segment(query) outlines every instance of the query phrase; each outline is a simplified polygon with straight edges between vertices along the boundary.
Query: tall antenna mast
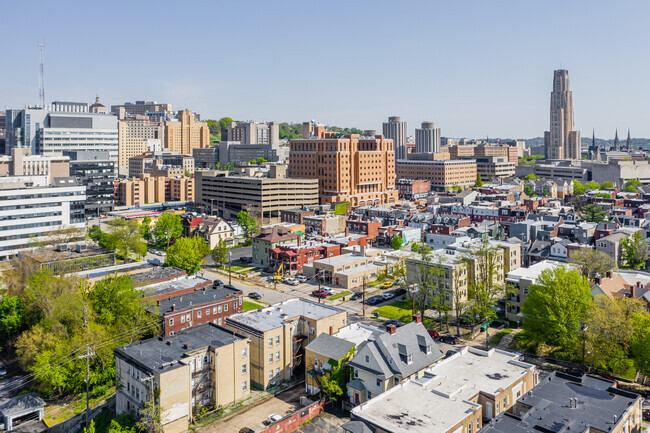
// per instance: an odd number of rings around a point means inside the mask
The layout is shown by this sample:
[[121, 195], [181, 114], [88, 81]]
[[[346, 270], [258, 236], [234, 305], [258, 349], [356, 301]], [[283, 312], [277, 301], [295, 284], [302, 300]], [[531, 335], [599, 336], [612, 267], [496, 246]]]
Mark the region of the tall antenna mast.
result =
[[39, 101], [42, 108], [45, 108], [45, 100], [44, 77], [44, 54], [45, 42], [41, 43], [37, 43], [40, 50], [40, 62], [39, 85]]

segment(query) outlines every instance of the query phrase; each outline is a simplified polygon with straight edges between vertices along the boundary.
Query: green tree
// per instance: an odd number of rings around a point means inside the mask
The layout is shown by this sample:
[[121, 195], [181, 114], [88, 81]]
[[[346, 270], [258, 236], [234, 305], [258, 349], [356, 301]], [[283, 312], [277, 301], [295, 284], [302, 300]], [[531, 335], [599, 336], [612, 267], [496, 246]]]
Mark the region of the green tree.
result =
[[635, 330], [635, 315], [642, 315], [649, 316], [640, 300], [628, 298], [614, 299], [604, 295], [599, 295], [595, 299], [588, 312], [586, 320], [586, 338], [587, 360], [591, 366], [612, 372], [620, 372], [625, 370], [633, 341]]
[[607, 213], [598, 205], [594, 203], [583, 206], [581, 212], [582, 216], [586, 221], [591, 222], [596, 222], [596, 223], [605, 221], [607, 218]]
[[208, 253], [208, 248], [204, 239], [199, 237], [188, 238], [183, 237], [176, 240], [174, 244], [167, 249], [166, 260], [164, 266], [171, 266], [186, 270], [188, 274], [194, 274], [200, 270], [205, 257]]
[[248, 212], [242, 210], [237, 214], [236, 219], [238, 223], [243, 230], [246, 238], [250, 238], [253, 235], [258, 231], [259, 227], [257, 220], [251, 216]]
[[83, 432], [84, 433], [94, 433], [96, 432], [94, 420], [91, 420], [89, 425], [87, 426], [89, 427], [84, 427]]
[[573, 182], [573, 193], [577, 195], [581, 195], [585, 193], [587, 189], [588, 188], [579, 181], [574, 179]]
[[227, 136], [228, 130], [228, 125], [233, 122], [234, 122], [232, 118], [228, 117], [222, 117], [219, 121], [219, 125], [221, 133], [220, 135], [222, 138], [222, 140], [225, 140]]
[[637, 370], [646, 376], [650, 376], [650, 315], [642, 313], [638, 314], [633, 314], [634, 332], [632, 339], [631, 348], [634, 364]]
[[181, 218], [178, 215], [165, 211], [158, 219], [153, 230], [153, 234], [157, 243], [160, 245], [166, 244], [166, 248], [169, 248], [171, 240], [175, 239], [181, 236], [183, 229]]
[[635, 187], [642, 184], [641, 182], [635, 179], [632, 179], [627, 181], [624, 185], [624, 191], [627, 192], [633, 193], [637, 193], [638, 191]]
[[559, 266], [553, 269], [548, 269], [543, 271], [535, 284], [531, 284], [528, 295], [522, 306], [522, 310], [524, 317], [523, 328], [530, 337], [537, 343], [544, 343], [565, 348], [572, 347], [579, 337], [579, 329], [585, 318], [592, 301], [589, 285], [586, 279], [582, 277], [578, 271], [568, 269], [564, 266]]
[[586, 184], [586, 187], [591, 190], [597, 190], [599, 189], [599, 185], [598, 183], [594, 181], [591, 181]]
[[145, 241], [149, 242], [152, 238], [151, 217], [147, 214], [143, 219], [142, 223], [141, 224], [142, 231], [142, 235]]
[[599, 189], [609, 189], [614, 188], [614, 183], [610, 181], [604, 181], [606, 182], [602, 182], [599, 186]]
[[391, 244], [393, 249], [395, 250], [399, 250], [402, 248], [403, 244], [403, 239], [401, 235], [394, 235], [391, 240]]
[[643, 231], [640, 230], [620, 241], [621, 249], [621, 261], [627, 266], [634, 269], [644, 269], [646, 266], [646, 262], [648, 254], [648, 250], [645, 236], [644, 236]]
[[570, 263], [571, 263], [577, 266], [582, 276], [590, 280], [604, 275], [609, 271], [613, 270], [616, 266], [615, 260], [605, 253], [592, 248], [580, 248], [570, 252]]
[[184, 176], [187, 177], [192, 177], [192, 173], [191, 175], [190, 171], [186, 170], [184, 172]]
[[477, 176], [475, 186], [478, 187], [482, 187], [484, 184], [483, 180], [482, 182], [481, 174], [479, 173], [477, 173]]
[[142, 237], [142, 231], [137, 221], [118, 218], [108, 222], [109, 228], [108, 236], [103, 236], [100, 239], [100, 246], [114, 250], [118, 255], [126, 260], [130, 260], [133, 256], [138, 257], [142, 257], [146, 255], [146, 244]]
[[148, 399], [144, 406], [140, 411], [140, 418], [137, 420], [136, 425], [137, 430], [141, 432], [154, 433], [163, 433], [164, 429], [161, 421], [160, 406], [157, 402], [152, 399]]
[[0, 300], [0, 351], [7, 343], [11, 343], [18, 335], [25, 325], [25, 313], [21, 302], [18, 296], [3, 296]]
[[331, 367], [329, 373], [321, 377], [321, 383], [323, 392], [327, 395], [330, 400], [336, 401], [340, 401], [341, 397], [347, 394], [346, 385], [349, 380], [350, 375], [349, 372], [350, 370], [346, 363], [342, 361], [350, 357], [351, 353], [350, 353], [341, 360], [337, 360], [330, 358], [328, 361]]
[[217, 245], [212, 252], [212, 256], [214, 261], [216, 265], [223, 266], [228, 260], [229, 250], [226, 243], [223, 239], [220, 239]]
[[533, 192], [535, 191], [529, 186], [525, 186], [524, 188], [524, 192], [527, 196], [531, 197], [535, 197], [537, 195]]
[[525, 176], [525, 178], [526, 180], [537, 179], [537, 178], [534, 173], [531, 173]]
[[416, 253], [418, 252], [420, 248], [420, 244], [416, 242], [414, 242], [411, 246], [411, 251]]

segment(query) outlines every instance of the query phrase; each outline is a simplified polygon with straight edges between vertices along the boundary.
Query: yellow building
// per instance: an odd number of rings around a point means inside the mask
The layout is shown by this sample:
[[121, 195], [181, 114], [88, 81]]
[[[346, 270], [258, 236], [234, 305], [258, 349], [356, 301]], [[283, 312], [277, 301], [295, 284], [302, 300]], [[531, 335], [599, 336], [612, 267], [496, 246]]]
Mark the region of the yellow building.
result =
[[184, 330], [173, 336], [154, 338], [115, 348], [116, 380], [121, 386], [116, 391], [116, 414], [128, 413], [133, 410], [137, 414], [152, 397], [152, 390], [160, 409], [161, 422], [165, 433], [175, 433], [186, 432], [193, 418], [193, 410], [197, 407], [228, 406], [248, 398], [250, 391], [249, 375], [251, 360], [248, 339], [211, 323], [207, 323]]
[[340, 365], [347, 362], [352, 358], [355, 346], [355, 343], [324, 333], [320, 335], [305, 348], [305, 358], [306, 360], [305, 371], [306, 390], [308, 394], [317, 394], [322, 388], [322, 377], [329, 374], [332, 368], [331, 360], [335, 361]]
[[226, 327], [237, 333], [248, 337], [251, 342], [251, 369], [250, 373], [251, 383], [263, 389], [288, 380], [295, 376], [303, 376], [305, 369], [304, 363], [305, 349], [319, 334], [336, 332], [347, 323], [347, 314], [344, 310], [299, 298], [294, 298], [268, 307], [230, 316], [226, 320]]
[[195, 114], [188, 110], [183, 110], [177, 114], [175, 121], [165, 121], [164, 147], [172, 151], [184, 154], [192, 155], [192, 150], [198, 148], [206, 148], [210, 146], [210, 137], [208, 125], [204, 122], [198, 122]]
[[131, 206], [158, 203], [181, 201], [194, 201], [194, 179], [189, 177], [181, 176], [171, 178], [162, 176], [152, 176], [145, 174], [134, 179], [127, 179], [117, 182], [115, 190], [115, 194], [116, 202], [125, 206]]
[[141, 155], [147, 151], [161, 150], [164, 136], [164, 125], [160, 122], [152, 121], [146, 116], [136, 116], [138, 117], [122, 119], [118, 121], [118, 169], [121, 175], [128, 172], [130, 158]]

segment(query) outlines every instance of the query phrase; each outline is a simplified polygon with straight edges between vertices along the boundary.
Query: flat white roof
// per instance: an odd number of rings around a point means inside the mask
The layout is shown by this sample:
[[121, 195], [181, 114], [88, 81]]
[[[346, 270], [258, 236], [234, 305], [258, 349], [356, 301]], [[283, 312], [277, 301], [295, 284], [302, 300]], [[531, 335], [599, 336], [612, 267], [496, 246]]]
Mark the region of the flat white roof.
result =
[[339, 331], [332, 336], [351, 342], [357, 346], [368, 339], [373, 333], [384, 333], [386, 332], [376, 327], [367, 325], [357, 322], [344, 327], [339, 329]]
[[565, 263], [549, 260], [544, 260], [526, 268], [522, 267], [512, 271], [507, 274], [506, 280], [510, 281], [514, 281], [518, 282], [522, 278], [528, 279], [534, 282], [541, 274], [544, 270], [551, 269], [561, 265], [564, 266], [569, 266]]

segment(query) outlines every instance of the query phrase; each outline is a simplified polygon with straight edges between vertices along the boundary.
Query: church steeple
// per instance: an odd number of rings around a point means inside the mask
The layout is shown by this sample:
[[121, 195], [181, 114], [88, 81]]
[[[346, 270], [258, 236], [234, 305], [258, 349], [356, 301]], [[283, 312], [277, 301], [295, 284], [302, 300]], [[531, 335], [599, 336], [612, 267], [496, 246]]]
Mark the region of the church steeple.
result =
[[629, 153], [632, 149], [632, 146], [630, 133], [630, 129], [628, 127], [628, 133], [626, 141], [626, 148]]
[[614, 150], [616, 151], [620, 151], [620, 142], [618, 136], [617, 130], [616, 128], [614, 143]]

